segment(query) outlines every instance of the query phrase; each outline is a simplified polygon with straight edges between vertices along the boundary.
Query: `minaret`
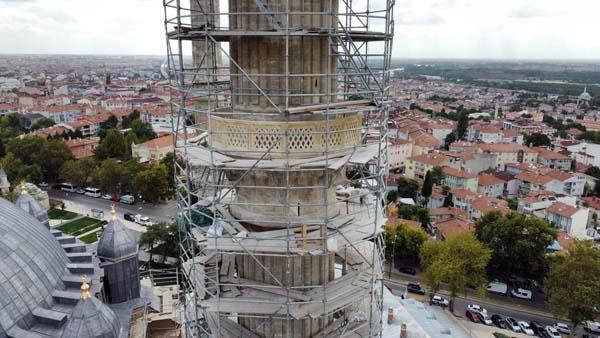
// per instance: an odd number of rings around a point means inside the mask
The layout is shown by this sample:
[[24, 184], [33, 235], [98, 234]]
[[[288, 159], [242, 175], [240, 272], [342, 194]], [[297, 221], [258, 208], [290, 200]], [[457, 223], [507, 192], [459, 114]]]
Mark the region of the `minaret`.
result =
[[138, 244], [135, 237], [116, 216], [115, 210], [113, 205], [111, 220], [105, 228], [99, 240], [97, 250], [97, 254], [101, 261], [101, 267], [104, 268], [104, 289], [108, 303], [119, 303], [140, 297], [140, 283], [138, 253]]

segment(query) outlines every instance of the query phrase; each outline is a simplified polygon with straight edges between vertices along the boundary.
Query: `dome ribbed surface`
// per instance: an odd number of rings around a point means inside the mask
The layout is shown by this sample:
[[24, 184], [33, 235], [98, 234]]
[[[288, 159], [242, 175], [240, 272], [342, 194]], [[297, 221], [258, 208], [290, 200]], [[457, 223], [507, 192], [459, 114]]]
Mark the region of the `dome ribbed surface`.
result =
[[137, 254], [138, 250], [138, 245], [135, 237], [131, 232], [120, 220], [114, 219], [109, 222], [105, 228], [98, 243], [97, 249], [97, 253], [100, 258], [106, 259], [114, 261], [130, 257]]
[[62, 336], [64, 338], [82, 337], [91, 338], [114, 338], [119, 337], [120, 328], [118, 319], [111, 309], [94, 297], [79, 301], [65, 325]]

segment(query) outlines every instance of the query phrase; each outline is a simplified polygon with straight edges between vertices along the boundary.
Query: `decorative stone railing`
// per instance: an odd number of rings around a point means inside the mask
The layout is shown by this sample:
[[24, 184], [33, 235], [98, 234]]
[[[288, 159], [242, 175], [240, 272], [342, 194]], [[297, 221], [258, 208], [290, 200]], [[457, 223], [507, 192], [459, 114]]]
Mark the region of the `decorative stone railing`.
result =
[[[359, 144], [361, 139], [363, 114], [355, 114], [347, 117], [327, 120], [291, 122], [256, 121], [225, 118], [213, 116], [210, 118], [211, 144], [216, 150], [228, 153], [236, 153], [240, 156], [254, 158], [260, 157], [271, 148], [267, 158], [283, 158], [287, 150], [293, 158], [317, 156], [326, 152], [337, 152], [351, 149], [355, 145]], [[286, 139], [286, 130], [288, 135]]]

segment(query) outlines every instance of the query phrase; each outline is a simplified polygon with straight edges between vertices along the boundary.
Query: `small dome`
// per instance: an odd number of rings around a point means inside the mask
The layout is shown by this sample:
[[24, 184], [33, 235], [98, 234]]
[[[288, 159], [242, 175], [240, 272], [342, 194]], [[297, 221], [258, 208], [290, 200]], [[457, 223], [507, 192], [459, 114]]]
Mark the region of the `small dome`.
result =
[[97, 255], [102, 259], [114, 261], [130, 257], [138, 254], [138, 244], [136, 238], [128, 228], [119, 220], [113, 215], [113, 219], [108, 223], [99, 240], [97, 248]]
[[64, 327], [62, 338], [115, 338], [119, 337], [120, 330], [119, 321], [114, 312], [103, 303], [94, 297], [84, 299], [80, 299]]
[[39, 221], [47, 227], [49, 227], [49, 218], [47, 213], [35, 199], [27, 192], [23, 192], [18, 198], [15, 203], [17, 206], [32, 216], [34, 216]]

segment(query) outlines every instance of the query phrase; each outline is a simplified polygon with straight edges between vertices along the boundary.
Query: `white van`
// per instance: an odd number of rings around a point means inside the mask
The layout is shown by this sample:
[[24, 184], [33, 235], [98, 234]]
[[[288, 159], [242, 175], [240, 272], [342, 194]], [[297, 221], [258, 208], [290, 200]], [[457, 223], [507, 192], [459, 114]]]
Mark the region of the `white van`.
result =
[[514, 289], [511, 291], [511, 295], [514, 297], [522, 299], [531, 300], [532, 298], [532, 292], [529, 290], [519, 288], [515, 290]]
[[83, 193], [87, 196], [97, 198], [101, 197], [101, 190], [96, 188], [91, 188], [89, 187], [85, 189], [85, 193]]
[[507, 284], [496, 281], [495, 281], [488, 284], [487, 291], [491, 293], [499, 294], [503, 295], [507, 295], [508, 289], [508, 288]]
[[75, 192], [76, 188], [70, 183], [64, 182], [66, 183], [61, 183], [60, 186], [62, 191], [71, 192]]

